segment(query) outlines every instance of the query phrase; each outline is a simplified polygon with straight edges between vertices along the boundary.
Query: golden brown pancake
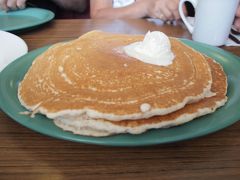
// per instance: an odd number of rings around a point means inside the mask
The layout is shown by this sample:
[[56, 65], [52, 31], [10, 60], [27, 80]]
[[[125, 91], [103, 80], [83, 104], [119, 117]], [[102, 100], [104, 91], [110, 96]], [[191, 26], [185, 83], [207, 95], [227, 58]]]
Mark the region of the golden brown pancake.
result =
[[132, 35], [114, 34], [97, 31], [93, 31], [82, 36], [78, 39], [70, 42], [57, 44], [52, 47], [35, 59], [32, 65], [19, 86], [18, 96], [22, 104], [31, 111], [40, 112], [50, 118], [54, 118], [68, 116], [79, 116], [91, 118], [100, 118], [115, 121], [130, 119], [135, 119], [146, 118], [157, 115], [162, 115], [170, 113], [182, 108], [187, 104], [198, 101], [209, 95], [212, 82], [212, 77], [210, 68], [204, 56], [174, 38], [170, 39], [175, 58], [172, 65], [166, 66], [160, 66], [144, 63], [128, 56], [123, 52], [122, 47], [134, 42], [143, 40], [143, 35]]
[[216, 95], [211, 97], [205, 98], [198, 102], [186, 105], [185, 107], [179, 110], [169, 114], [161, 116], [152, 117], [148, 119], [132, 120], [126, 120], [114, 122], [113, 121], [105, 120], [83, 119], [76, 117], [60, 117], [54, 120], [55, 124], [61, 128], [65, 130], [70, 131], [76, 134], [86, 135], [91, 136], [107, 136], [113, 134], [125, 133], [138, 134], [142, 133], [148, 129], [165, 128], [182, 124], [192, 120], [197, 117], [214, 112], [217, 108], [224, 105], [227, 100], [226, 94], [227, 90], [227, 82], [225, 74], [221, 66], [210, 58], [206, 58], [210, 66], [212, 71], [213, 83], [211, 89]]

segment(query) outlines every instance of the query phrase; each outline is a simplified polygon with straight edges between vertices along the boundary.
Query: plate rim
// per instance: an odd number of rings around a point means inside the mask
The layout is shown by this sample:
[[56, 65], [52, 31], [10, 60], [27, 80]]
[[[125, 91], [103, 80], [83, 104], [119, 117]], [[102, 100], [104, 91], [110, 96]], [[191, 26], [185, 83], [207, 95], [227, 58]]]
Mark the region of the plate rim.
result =
[[[31, 7], [28, 7], [22, 10], [20, 10], [9, 12], [10, 13], [17, 13], [21, 11], [37, 10], [39, 12], [43, 12], [47, 13], [47, 18], [42, 19], [40, 22], [38, 21], [35, 22], [30, 25], [25, 25], [21, 26], [18, 28], [8, 28], [0, 29], [0, 30], [10, 32], [20, 31], [30, 29], [34, 27], [36, 27], [46, 23], [50, 21], [55, 18], [55, 13], [47, 9]], [[1, 13], [0, 15], [1, 17]]]
[[[103, 140], [107, 137], [90, 137], [86, 139], [85, 140], [86, 136], [76, 135], [81, 138], [74, 138], [67, 136], [69, 135], [59, 134], [57, 135], [45, 132], [46, 131], [43, 132], [37, 129], [28, 126], [20, 121], [15, 120], [15, 119], [14, 115], [9, 112], [8, 108], [4, 108], [3, 103], [4, 102], [0, 101], [0, 107], [4, 113], [8, 115], [11, 119], [32, 131], [51, 137], [58, 139], [81, 143], [99, 145], [108, 146], [129, 147], [142, 146], [146, 146], [162, 144], [167, 144], [177, 142], [184, 141], [197, 138], [211, 134], [216, 132], [222, 129], [224, 129], [232, 125], [240, 120], [240, 112], [237, 116], [239, 117], [233, 117], [229, 120], [224, 122], [219, 125], [216, 125], [210, 129], [207, 128], [199, 133], [191, 133], [191, 134], [187, 136], [184, 133], [183, 136], [179, 136], [177, 137], [175, 136], [173, 140], [169, 140], [153, 141], [148, 141], [144, 140], [144, 141], [139, 143], [139, 142], [134, 143], [133, 141], [129, 142], [129, 141], [125, 142], [119, 141], [121, 142], [106, 142]], [[185, 44], [190, 45], [186, 43], [194, 44], [198, 46], [199, 45], [204, 48], [210, 49], [210, 51], [216, 52], [221, 55], [225, 57], [229, 57], [233, 58], [237, 60], [240, 59], [239, 57], [231, 53], [217, 47], [215, 47], [205, 44], [189, 40], [188, 39], [178, 38], [179, 39]], [[51, 46], [52, 45], [48, 45], [34, 50], [21, 57], [12, 62], [1, 72], [0, 73], [0, 81], [2, 76], [2, 74], [10, 67], [11, 69], [12, 64], [17, 62], [20, 58], [24, 58], [24, 56], [28, 56], [34, 53], [38, 53], [40, 51], [46, 51], [44, 50]], [[125, 134], [121, 134], [119, 135], [115, 135], [118, 136], [122, 136]], [[237, 61], [239, 64], [240, 66], [240, 61]], [[2, 96], [0, 90], [0, 97]], [[134, 136], [138, 136], [136, 135], [131, 135]], [[162, 129], [158, 129], [156, 130], [160, 130]], [[20, 102], [19, 103], [21, 106]], [[144, 132], [147, 133], [149, 132]]]

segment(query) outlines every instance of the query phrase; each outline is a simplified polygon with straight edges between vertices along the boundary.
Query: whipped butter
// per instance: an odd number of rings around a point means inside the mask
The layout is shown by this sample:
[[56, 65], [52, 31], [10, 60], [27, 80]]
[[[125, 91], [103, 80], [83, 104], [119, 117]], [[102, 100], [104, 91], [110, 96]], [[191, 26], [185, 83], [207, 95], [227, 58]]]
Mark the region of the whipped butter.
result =
[[174, 55], [172, 51], [171, 50], [171, 44], [169, 39], [164, 33], [157, 31], [150, 32], [150, 30], [145, 36], [143, 41], [133, 43], [128, 45], [124, 47], [124, 52], [129, 56], [137, 59], [145, 63], [147, 63], [162, 66], [166, 66], [171, 65], [174, 59]]

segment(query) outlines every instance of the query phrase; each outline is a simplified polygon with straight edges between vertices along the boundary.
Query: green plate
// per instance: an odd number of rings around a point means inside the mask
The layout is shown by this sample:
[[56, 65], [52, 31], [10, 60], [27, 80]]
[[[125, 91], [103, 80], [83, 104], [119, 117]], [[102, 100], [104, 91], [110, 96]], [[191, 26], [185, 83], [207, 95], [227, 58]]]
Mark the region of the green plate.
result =
[[99, 138], [76, 135], [69, 132], [66, 132], [54, 125], [53, 121], [42, 115], [36, 115], [34, 119], [18, 113], [27, 110], [21, 106], [17, 97], [17, 90], [19, 82], [23, 79], [25, 73], [26, 73], [34, 58], [46, 50], [50, 46], [35, 50], [20, 58], [8, 65], [0, 74], [0, 106], [5, 113], [17, 122], [33, 130], [43, 134], [61, 139], [78, 142], [102, 145], [117, 146], [139, 146], [159, 144], [175, 142], [194, 138], [212, 133], [224, 128], [236, 122], [240, 119], [240, 98], [239, 94], [240, 84], [240, 58], [232, 54], [217, 48], [206, 45], [188, 40], [181, 40], [186, 44], [203, 53], [213, 58], [223, 66], [228, 78], [229, 87], [228, 88], [228, 95], [229, 99], [226, 105], [216, 111], [215, 113], [201, 117], [183, 125], [166, 129], [151, 130], [139, 135], [135, 135], [125, 134]]
[[0, 11], [0, 30], [9, 31], [20, 31], [24, 30], [31, 29], [49, 21], [53, 19], [55, 15], [54, 14], [54, 13], [48, 10], [37, 8], [26, 8], [22, 10], [20, 10], [7, 12]]

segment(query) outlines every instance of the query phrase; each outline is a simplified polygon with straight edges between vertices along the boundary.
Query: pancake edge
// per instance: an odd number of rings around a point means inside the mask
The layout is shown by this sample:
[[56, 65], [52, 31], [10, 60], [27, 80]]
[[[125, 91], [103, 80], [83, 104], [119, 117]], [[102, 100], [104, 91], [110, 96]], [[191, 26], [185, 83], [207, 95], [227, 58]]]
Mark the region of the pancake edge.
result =
[[75, 126], [68, 122], [73, 122], [71, 119], [66, 117], [66, 119], [62, 118], [54, 119], [54, 124], [65, 131], [70, 131], [75, 134], [82, 135], [90, 136], [101, 137], [117, 134], [127, 133], [132, 134], [140, 134], [150, 129], [154, 129], [167, 128], [184, 124], [193, 120], [198, 117], [215, 112], [217, 108], [221, 107], [222, 106], [226, 103], [227, 99], [227, 97], [225, 97], [225, 98], [219, 101], [215, 102], [215, 106], [210, 108], [205, 108], [197, 109], [199, 110], [194, 113], [190, 114], [189, 113], [183, 114], [176, 119], [174, 120], [163, 121], [158, 123], [147, 124], [133, 127], [120, 126], [113, 124], [109, 122], [92, 119], [78, 120], [77, 124], [79, 126]]

